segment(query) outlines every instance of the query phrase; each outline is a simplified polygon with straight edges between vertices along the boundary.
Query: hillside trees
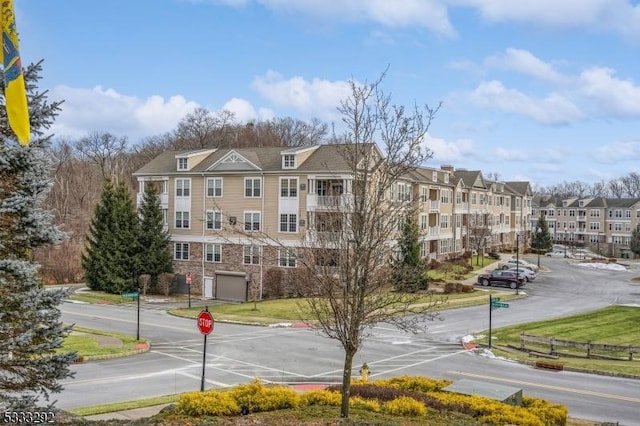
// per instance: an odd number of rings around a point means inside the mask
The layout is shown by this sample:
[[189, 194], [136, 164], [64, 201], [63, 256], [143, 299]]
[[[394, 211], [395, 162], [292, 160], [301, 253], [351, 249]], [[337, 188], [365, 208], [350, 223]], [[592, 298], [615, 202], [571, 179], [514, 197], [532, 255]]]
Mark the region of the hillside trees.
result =
[[[45, 289], [38, 275], [38, 264], [31, 260], [33, 250], [38, 247], [48, 246], [61, 242], [64, 236], [52, 223], [52, 214], [43, 207], [43, 202], [51, 186], [49, 158], [50, 136], [45, 136], [59, 111], [60, 102], [49, 102], [45, 93], [37, 91], [37, 83], [40, 78], [41, 64], [27, 66], [24, 73], [28, 96], [32, 137], [30, 146], [19, 146], [8, 125], [4, 104], [0, 108], [0, 411], [34, 410], [39, 405], [49, 400], [50, 395], [63, 389], [59, 381], [71, 376], [69, 366], [75, 358], [75, 353], [57, 353], [63, 338], [71, 329], [62, 323], [58, 306], [68, 294], [67, 290]], [[4, 93], [4, 79], [0, 79]]]

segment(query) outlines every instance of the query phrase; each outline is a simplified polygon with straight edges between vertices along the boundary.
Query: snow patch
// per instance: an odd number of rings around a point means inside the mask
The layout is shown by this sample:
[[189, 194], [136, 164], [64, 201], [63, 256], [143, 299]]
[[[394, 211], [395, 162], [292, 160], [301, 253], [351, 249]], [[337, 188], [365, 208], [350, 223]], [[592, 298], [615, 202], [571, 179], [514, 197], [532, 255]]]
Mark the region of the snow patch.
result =
[[597, 262], [593, 262], [591, 263], [578, 263], [577, 266], [587, 267], [597, 269], [601, 269], [617, 271], [625, 271], [626, 269], [625, 267], [616, 263], [607, 263]]

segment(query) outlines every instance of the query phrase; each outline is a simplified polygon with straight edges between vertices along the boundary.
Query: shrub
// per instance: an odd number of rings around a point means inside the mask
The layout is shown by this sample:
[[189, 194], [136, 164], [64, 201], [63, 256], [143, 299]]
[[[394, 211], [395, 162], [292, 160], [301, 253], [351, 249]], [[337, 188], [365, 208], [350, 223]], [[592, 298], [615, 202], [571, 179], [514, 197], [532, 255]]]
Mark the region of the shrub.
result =
[[250, 413], [292, 408], [297, 407], [300, 402], [300, 398], [298, 394], [290, 388], [282, 386], [266, 387], [259, 380], [255, 380], [251, 383], [246, 385], [241, 385], [228, 392], [235, 400], [243, 413]]
[[400, 397], [384, 403], [383, 410], [387, 414], [403, 416], [426, 416], [427, 410], [424, 404], [410, 397]]
[[263, 291], [263, 296], [265, 299], [274, 298], [279, 298], [284, 295], [283, 284], [283, 273], [281, 269], [277, 268], [271, 268], [266, 271], [264, 278]]
[[527, 408], [528, 411], [534, 414], [543, 421], [545, 425], [550, 425], [565, 426], [567, 422], [568, 412], [567, 408], [565, 406], [551, 403], [545, 400], [529, 397], [523, 397], [523, 407]]
[[376, 400], [365, 399], [357, 396], [352, 396], [349, 401], [349, 405], [353, 408], [357, 408], [377, 413], [381, 411], [381, 407], [380, 403]]
[[178, 403], [178, 410], [188, 415], [195, 416], [231, 416], [241, 414], [241, 409], [228, 392], [212, 391], [206, 392], [191, 392], [180, 395]]
[[301, 397], [301, 405], [307, 405], [330, 406], [341, 406], [341, 393], [329, 390], [315, 390], [303, 393]]
[[388, 379], [376, 381], [372, 384], [380, 386], [387, 386], [400, 389], [423, 392], [438, 391], [450, 385], [453, 382], [446, 380], [438, 380], [425, 377], [403, 376], [399, 376]]

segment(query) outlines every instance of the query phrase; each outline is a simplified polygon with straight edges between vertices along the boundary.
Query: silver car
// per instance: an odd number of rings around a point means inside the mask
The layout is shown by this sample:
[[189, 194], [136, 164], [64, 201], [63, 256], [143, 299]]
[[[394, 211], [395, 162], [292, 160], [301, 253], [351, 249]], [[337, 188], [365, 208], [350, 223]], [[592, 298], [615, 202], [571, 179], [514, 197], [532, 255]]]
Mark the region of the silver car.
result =
[[519, 275], [524, 277], [526, 282], [530, 282], [534, 280], [537, 276], [537, 273], [528, 268], [524, 267], [520, 267], [520, 268], [515, 267], [507, 270], [508, 271], [514, 272], [519, 274]]

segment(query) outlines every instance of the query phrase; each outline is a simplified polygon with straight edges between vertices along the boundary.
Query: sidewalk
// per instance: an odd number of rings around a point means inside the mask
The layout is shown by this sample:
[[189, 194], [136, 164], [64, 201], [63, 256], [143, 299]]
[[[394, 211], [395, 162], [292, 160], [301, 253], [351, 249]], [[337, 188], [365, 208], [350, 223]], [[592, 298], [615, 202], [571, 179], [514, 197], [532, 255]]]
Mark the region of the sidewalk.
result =
[[145, 407], [128, 410], [119, 411], [84, 417], [85, 420], [92, 421], [121, 420], [135, 420], [143, 418], [148, 418], [154, 416], [170, 404], [164, 404], [155, 406]]

